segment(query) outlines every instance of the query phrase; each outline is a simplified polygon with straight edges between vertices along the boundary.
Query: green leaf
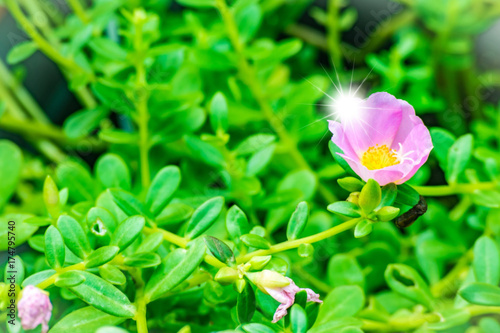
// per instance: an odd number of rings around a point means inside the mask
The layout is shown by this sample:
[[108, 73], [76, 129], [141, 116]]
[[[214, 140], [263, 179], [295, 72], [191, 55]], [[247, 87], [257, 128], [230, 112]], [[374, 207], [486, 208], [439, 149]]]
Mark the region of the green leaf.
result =
[[397, 203], [413, 207], [414, 206], [419, 202], [420, 198], [420, 196], [417, 191], [413, 189], [410, 185], [404, 184], [402, 184], [397, 186], [397, 195], [395, 201]]
[[121, 224], [119, 224], [112, 236], [111, 239], [110, 245], [115, 245], [119, 247], [121, 252], [125, 249], [138, 237], [139, 237], [145, 225], [145, 221], [144, 217], [136, 215], [137, 216], [132, 216], [123, 221]]
[[272, 143], [276, 141], [276, 136], [270, 134], [258, 133], [260, 134], [255, 134], [248, 137], [241, 142], [236, 148], [234, 152], [239, 156], [242, 156], [252, 154], [268, 146]]
[[87, 258], [85, 262], [86, 268], [91, 268], [100, 266], [105, 264], [112, 260], [117, 255], [120, 250], [119, 246], [103, 246], [92, 252]]
[[345, 201], [339, 201], [328, 205], [327, 210], [342, 216], [351, 217], [355, 218], [356, 217], [360, 217], [361, 215], [359, 211], [359, 207], [353, 203]]
[[25, 279], [24, 280], [21, 285], [24, 289], [27, 285], [36, 285], [56, 274], [56, 271], [52, 269], [48, 269], [50, 270], [44, 270], [36, 273], [30, 276]]
[[63, 239], [60, 232], [57, 228], [53, 226], [49, 226], [45, 233], [45, 254], [47, 262], [51, 268], [55, 269], [60, 268], [64, 266], [65, 256], [65, 247]]
[[448, 131], [441, 128], [434, 127], [430, 129], [431, 139], [432, 137], [432, 142], [434, 146], [433, 152], [438, 160], [442, 170], [447, 170], [448, 157], [448, 153], [451, 147], [455, 141], [456, 137]]
[[99, 267], [98, 271], [102, 278], [111, 283], [117, 285], [124, 285], [126, 282], [126, 278], [122, 271], [115, 266], [113, 265], [109, 265], [105, 264], [105, 265]]
[[440, 313], [441, 319], [439, 322], [432, 323], [428, 324], [428, 328], [432, 330], [445, 330], [468, 323], [471, 317], [469, 309], [462, 308], [464, 309], [446, 309]]
[[222, 241], [214, 237], [210, 236], [206, 236], [204, 239], [207, 246], [211, 253], [220, 261], [227, 264], [235, 262], [234, 252]]
[[379, 204], [381, 201], [381, 189], [379, 184], [373, 179], [369, 179], [365, 185], [362, 189], [359, 196], [359, 205], [363, 211], [367, 214], [371, 213]]
[[37, 51], [37, 44], [32, 41], [26, 41], [17, 44], [13, 47], [12, 47], [7, 56], [7, 64], [14, 65], [28, 58]]
[[118, 130], [101, 130], [98, 135], [99, 139], [106, 142], [116, 144], [129, 144], [133, 145], [137, 143], [139, 138], [137, 134]]
[[290, 320], [292, 333], [305, 333], [307, 332], [308, 324], [307, 315], [305, 311], [300, 305], [296, 304], [295, 304], [291, 307]]
[[397, 186], [393, 183], [389, 183], [381, 188], [381, 201], [377, 208], [379, 208], [387, 206], [392, 206], [394, 203], [396, 199], [398, 192]]
[[177, 224], [186, 220], [191, 217], [194, 211], [192, 207], [186, 204], [179, 202], [175, 202], [167, 205], [163, 211], [156, 217], [156, 222], [158, 226], [168, 225], [172, 225]]
[[191, 246], [187, 250], [183, 249], [178, 249], [172, 252], [167, 256], [159, 267], [157, 267], [146, 286], [145, 293], [146, 298], [152, 301], [158, 298], [163, 294], [171, 290], [183, 281], [199, 266], [205, 255], [206, 248], [205, 243], [201, 240], [197, 240], [190, 243]]
[[340, 156], [339, 154], [343, 154], [343, 151], [330, 140], [328, 144], [329, 149], [333, 157], [338, 164], [349, 174], [353, 176], [357, 176], [357, 174], [356, 174], [345, 160], [345, 159]]
[[246, 176], [251, 177], [256, 175], [265, 168], [270, 161], [274, 153], [276, 146], [275, 144], [270, 144], [269, 146], [265, 147], [258, 151], [253, 154], [248, 161], [246, 169]]
[[86, 201], [94, 201], [94, 181], [88, 170], [78, 163], [71, 161], [64, 161], [57, 166], [56, 171], [56, 176], [61, 189], [67, 186], [70, 199], [75, 202]]
[[250, 322], [254, 314], [256, 307], [256, 303], [255, 294], [252, 287], [248, 282], [242, 292], [238, 296], [236, 310], [239, 323], [242, 324]]
[[387, 222], [392, 220], [398, 216], [399, 215], [400, 209], [395, 207], [389, 206], [384, 206], [376, 211], [376, 216], [379, 221], [383, 222]]
[[354, 229], [354, 237], [359, 238], [367, 236], [372, 232], [373, 228], [373, 224], [371, 221], [367, 219], [363, 219], [357, 223], [355, 228]]
[[304, 229], [307, 223], [309, 211], [309, 208], [307, 202], [303, 201], [298, 204], [298, 205], [291, 217], [287, 227], [287, 240], [293, 240], [298, 238]]
[[61, 215], [57, 222], [57, 226], [63, 238], [66, 245], [74, 254], [80, 258], [84, 258], [90, 254], [91, 250], [89, 242], [87, 237], [83, 229], [79, 223], [75, 219], [68, 215]]
[[258, 30], [261, 23], [262, 17], [262, 12], [259, 5], [254, 3], [243, 7], [235, 13], [235, 19], [240, 38], [244, 41], [249, 41], [255, 35]]
[[100, 157], [96, 163], [95, 169], [96, 177], [105, 188], [120, 188], [124, 190], [129, 191], [131, 187], [131, 179], [129, 170], [127, 166], [121, 157], [115, 154], [108, 153]]
[[180, 169], [176, 166], [166, 166], [160, 170], [154, 178], [147, 193], [146, 200], [146, 204], [154, 216], [158, 215], [170, 201], [174, 193], [178, 189], [181, 179]]
[[459, 290], [458, 294], [468, 302], [473, 304], [489, 306], [500, 306], [500, 287], [480, 282], [475, 282], [470, 284]]
[[184, 6], [198, 8], [216, 7], [216, 3], [215, 0], [176, 0], [178, 3]]
[[459, 176], [465, 169], [470, 159], [472, 154], [473, 144], [473, 138], [472, 134], [465, 134], [457, 139], [454, 143], [449, 150], [448, 155], [448, 159], [446, 173], [447, 179], [449, 183], [453, 184], [457, 182]]
[[75, 287], [83, 283], [86, 279], [84, 275], [79, 272], [81, 271], [67, 271], [63, 273], [58, 275], [54, 283], [57, 286], [63, 288], [68, 288]]
[[135, 254], [124, 258], [124, 263], [126, 266], [137, 267], [142, 268], [153, 267], [157, 266], [161, 264], [161, 259], [159, 255], [155, 253], [137, 253]]
[[186, 233], [186, 237], [190, 239], [196, 238], [198, 236], [208, 229], [217, 219], [224, 205], [224, 197], [216, 197], [206, 201], [199, 207], [195, 211], [191, 217], [187, 225]]
[[78, 309], [71, 312], [60, 320], [50, 329], [50, 333], [82, 333], [95, 332], [100, 327], [117, 325], [126, 320], [126, 318], [113, 316], [98, 310], [95, 308], [90, 306], [84, 308]]
[[124, 49], [119, 45], [109, 38], [98, 37], [94, 37], [88, 44], [91, 49], [98, 54], [103, 57], [110, 59], [117, 60], [121, 60], [123, 61], [127, 59], [128, 55], [127, 50]]
[[184, 139], [189, 149], [192, 153], [194, 158], [196, 158], [211, 166], [219, 169], [225, 167], [226, 163], [224, 157], [220, 151], [212, 145], [201, 140], [196, 137], [185, 135]]
[[338, 179], [337, 180], [338, 183], [341, 187], [350, 192], [358, 192], [362, 189], [365, 184], [366, 183], [362, 181], [357, 178], [349, 176], [350, 177], [346, 177]]
[[149, 252], [153, 252], [157, 250], [161, 245], [163, 242], [163, 235], [161, 231], [156, 232], [149, 235], [143, 240], [138, 248], [137, 247], [136, 253]]
[[252, 234], [246, 234], [240, 237], [240, 238], [243, 243], [250, 247], [254, 247], [260, 249], [270, 249], [271, 245], [266, 239], [258, 235]]
[[237, 205], [233, 205], [228, 211], [226, 215], [226, 228], [230, 236], [234, 242], [238, 244], [241, 236], [250, 232], [250, 226], [248, 222], [247, 218], [245, 214]]
[[500, 255], [498, 247], [494, 240], [486, 236], [483, 236], [477, 239], [473, 249], [474, 255], [473, 264], [472, 264], [477, 282], [484, 282], [495, 286], [499, 284], [500, 280]]
[[348, 255], [344, 254], [335, 254], [329, 261], [327, 270], [328, 274], [328, 280], [330, 284], [334, 287], [345, 285], [358, 285], [363, 288], [365, 284], [365, 280], [363, 272], [361, 268], [357, 262], [354, 258]]
[[331, 291], [324, 300], [319, 312], [315, 326], [343, 317], [350, 317], [356, 315], [363, 307], [365, 302], [364, 291], [358, 286], [339, 286]]
[[23, 159], [22, 153], [18, 146], [7, 140], [0, 140], [0, 182], [1, 186], [0, 197], [0, 211], [8, 201], [14, 192], [19, 181], [22, 169]]
[[407, 265], [399, 264], [391, 264], [387, 266], [384, 275], [388, 286], [395, 292], [432, 310], [434, 306], [434, 300], [427, 285], [417, 271]]
[[43, 197], [46, 208], [49, 213], [53, 218], [57, 218], [59, 214], [60, 210], [59, 197], [59, 191], [53, 179], [48, 175], [47, 176], [44, 182], [43, 193]]
[[79, 272], [86, 278], [85, 282], [75, 287], [69, 288], [73, 293], [85, 302], [102, 311], [115, 316], [129, 318], [134, 316], [136, 311], [135, 307], [123, 293], [111, 284], [95, 275], [85, 271]]
[[85, 110], [78, 111], [70, 115], [65, 121], [63, 126], [63, 130], [65, 134], [68, 138], [75, 139], [82, 138], [88, 136], [91, 132], [97, 128], [102, 120], [106, 118], [109, 113], [108, 109], [99, 107], [93, 109]]
[[113, 199], [116, 204], [125, 214], [129, 216], [138, 215], [143, 215], [151, 219], [152, 217], [150, 213], [144, 206], [136, 197], [129, 193], [125, 191], [117, 189], [108, 189], [107, 191], [110, 193]]
[[276, 333], [276, 331], [270, 328], [270, 327], [263, 324], [257, 323], [252, 323], [244, 325], [243, 324], [242, 329], [247, 333]]
[[210, 123], [215, 134], [226, 132], [228, 127], [228, 109], [226, 99], [223, 93], [217, 92], [212, 99], [210, 103]]

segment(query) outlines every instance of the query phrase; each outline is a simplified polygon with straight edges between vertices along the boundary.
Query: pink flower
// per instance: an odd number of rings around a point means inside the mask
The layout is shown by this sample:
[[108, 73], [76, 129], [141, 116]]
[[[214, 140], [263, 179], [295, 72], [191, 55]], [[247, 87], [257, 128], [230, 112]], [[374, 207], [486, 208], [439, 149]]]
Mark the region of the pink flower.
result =
[[366, 100], [354, 99], [349, 102], [349, 109], [336, 110], [341, 122], [329, 121], [329, 128], [333, 135], [332, 140], [343, 152], [342, 156], [357, 175], [365, 181], [371, 178], [375, 180], [382, 186], [391, 183], [401, 184], [409, 180], [426, 161], [433, 147], [429, 131], [420, 118], [416, 116], [413, 107], [405, 101], [397, 99], [388, 93], [381, 92], [373, 94]]
[[306, 288], [299, 288], [291, 279], [271, 270], [264, 270], [259, 273], [247, 273], [247, 275], [253, 283], [258, 286], [260, 290], [269, 295], [279, 302], [281, 303], [278, 307], [273, 317], [273, 323], [277, 322], [287, 314], [287, 309], [293, 305], [295, 301], [295, 294], [300, 291], [305, 290], [307, 294], [307, 301], [322, 303], [323, 302], [319, 299], [320, 295], [315, 293], [313, 290]]
[[48, 294], [35, 286], [29, 285], [22, 290], [22, 297], [18, 305], [18, 314], [21, 319], [21, 324], [24, 330], [35, 329], [41, 323], [42, 327], [41, 333], [45, 333], [49, 330], [48, 323], [51, 317], [52, 307]]

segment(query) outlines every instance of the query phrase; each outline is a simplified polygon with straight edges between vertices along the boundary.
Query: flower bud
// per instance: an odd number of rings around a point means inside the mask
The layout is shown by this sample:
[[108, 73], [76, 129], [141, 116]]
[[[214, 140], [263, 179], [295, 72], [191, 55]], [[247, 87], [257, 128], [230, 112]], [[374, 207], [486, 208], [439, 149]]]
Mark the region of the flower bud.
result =
[[246, 273], [246, 275], [252, 283], [253, 283], [262, 290], [266, 288], [281, 288], [286, 286], [290, 284], [288, 279], [282, 275], [274, 271], [268, 270], [263, 270], [262, 272], [254, 273]]
[[390, 206], [386, 206], [381, 208], [376, 212], [376, 216], [379, 221], [385, 222], [390, 221], [397, 217], [400, 211], [400, 209], [395, 207]]
[[59, 191], [53, 179], [49, 176], [47, 176], [44, 183], [43, 192], [43, 197], [48, 213], [54, 218], [58, 218], [60, 210], [59, 201]]
[[242, 293], [247, 283], [245, 279], [238, 279], [233, 285], [236, 290], [238, 293]]
[[365, 183], [362, 181], [354, 177], [345, 177], [343, 178], [337, 180], [337, 181], [340, 186], [346, 190], [350, 192], [358, 192], [361, 190]]
[[345, 201], [350, 202], [356, 205], [358, 205], [359, 201], [359, 196], [360, 192], [352, 192]]
[[248, 263], [250, 264], [251, 268], [255, 270], [259, 270], [263, 268], [268, 264], [272, 257], [270, 256], [254, 256], [256, 257], [252, 257]]
[[238, 271], [232, 268], [228, 267], [222, 267], [217, 273], [214, 279], [222, 285], [229, 285], [233, 283], [239, 278], [239, 274]]
[[18, 306], [18, 314], [21, 319], [21, 326], [26, 330], [34, 329], [41, 324], [42, 328], [41, 332], [45, 333], [49, 330], [48, 323], [51, 317], [52, 305], [49, 298], [48, 293], [32, 285], [29, 285], [22, 290], [21, 297]]
[[362, 209], [365, 214], [371, 213], [378, 205], [381, 200], [381, 189], [379, 184], [373, 179], [369, 179], [366, 184], [361, 191], [359, 197], [359, 205]]

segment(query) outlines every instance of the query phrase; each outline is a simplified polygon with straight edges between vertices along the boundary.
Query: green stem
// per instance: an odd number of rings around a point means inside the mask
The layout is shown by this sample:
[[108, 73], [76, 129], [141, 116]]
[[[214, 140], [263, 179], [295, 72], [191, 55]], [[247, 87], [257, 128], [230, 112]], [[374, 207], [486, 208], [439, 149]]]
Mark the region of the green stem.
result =
[[[161, 232], [163, 236], [164, 240], [182, 248], [186, 248], [188, 243], [186, 239], [175, 234], [160, 228], [154, 227], [156, 228], [151, 228], [145, 227], [144, 230], [148, 235], [155, 232]], [[204, 259], [206, 263], [217, 268], [221, 268], [227, 266], [218, 260], [214, 257], [210, 255], [206, 255]]]
[[473, 250], [471, 249], [462, 256], [452, 270], [442, 279], [436, 283], [431, 287], [431, 291], [434, 297], [438, 298], [450, 292], [453, 287], [464, 271], [468, 269], [468, 266], [473, 257]]
[[459, 194], [463, 194], [472, 193], [478, 190], [492, 190], [498, 187], [498, 183], [494, 182], [481, 182], [483, 183], [461, 184], [444, 185], [432, 186], [412, 186], [420, 195], [427, 196], [447, 196]]
[[148, 331], [146, 314], [147, 308], [146, 310], [147, 302], [144, 296], [144, 290], [145, 284], [141, 274], [142, 274], [140, 270], [136, 268], [129, 268], [128, 270], [134, 280], [136, 288], [135, 303], [137, 311], [133, 319], [136, 321], [137, 327], [137, 333], [147, 333]]
[[52, 285], [55, 281], [56, 279], [59, 275], [68, 271], [75, 270], [85, 270], [85, 264], [82, 262], [77, 264], [63, 268], [57, 270], [57, 272], [45, 280], [41, 282], [36, 286], [41, 289], [45, 289]]
[[90, 19], [86, 13], [85, 10], [79, 0], [68, 0], [69, 3], [71, 7], [80, 20], [84, 23], [86, 23], [90, 22]]
[[315, 290], [318, 290], [325, 293], [329, 293], [332, 289], [332, 287], [326, 283], [312, 275], [301, 267], [296, 267], [292, 266], [292, 272], [315, 288]]
[[[299, 150], [297, 146], [297, 142], [291, 137], [281, 119], [277, 117], [268, 101], [255, 73], [255, 71], [248, 61], [244, 53], [244, 46], [240, 40], [238, 30], [232, 13], [228, 7], [225, 0], [216, 0], [216, 5], [221, 15], [227, 31], [229, 38], [238, 57], [238, 69], [240, 78], [249, 88], [268, 122], [280, 139], [280, 140], [288, 149], [290, 155], [299, 169], [305, 169], [314, 172]], [[338, 198], [324, 185], [319, 182], [318, 190], [328, 203], [335, 202]]]
[[32, 39], [37, 45], [39, 49], [55, 62], [59, 64], [68, 69], [76, 68], [80, 70], [80, 68], [74, 61], [63, 56], [49, 43], [40, 35], [36, 29], [32, 24], [26, 17], [19, 6], [18, 2], [15, 0], [4, 0], [10, 12], [13, 16], [21, 25], [26, 32]]
[[50, 122], [46, 115], [41, 108], [20, 82], [18, 82], [10, 72], [5, 64], [0, 59], [0, 76], [5, 86], [9, 88], [13, 93], [19, 102], [30, 115], [36, 120], [42, 123], [48, 123]]
[[326, 22], [327, 36], [327, 41], [328, 51], [332, 62], [337, 71], [342, 71], [342, 51], [340, 45], [340, 35], [341, 33], [339, 24], [339, 20], [340, 0], [328, 0], [327, 18]]
[[260, 250], [252, 252], [247, 254], [242, 257], [237, 258], [237, 263], [244, 263], [251, 259], [252, 257], [257, 256], [264, 256], [296, 248], [303, 244], [311, 244], [325, 239], [333, 236], [342, 232], [350, 229], [356, 225], [362, 218], [355, 218], [317, 234], [310, 236], [290, 241], [287, 241], [279, 244], [273, 245], [269, 249], [265, 250]]
[[144, 189], [148, 189], [150, 182], [149, 157], [149, 135], [148, 131], [149, 115], [147, 104], [149, 93], [147, 89], [146, 71], [144, 65], [144, 58], [142, 32], [143, 19], [138, 18], [135, 22], [134, 46], [136, 53], [135, 63], [136, 75], [136, 107], [138, 114], [137, 119], [137, 123], [139, 130], [139, 146], [140, 154], [141, 176], [141, 181]]

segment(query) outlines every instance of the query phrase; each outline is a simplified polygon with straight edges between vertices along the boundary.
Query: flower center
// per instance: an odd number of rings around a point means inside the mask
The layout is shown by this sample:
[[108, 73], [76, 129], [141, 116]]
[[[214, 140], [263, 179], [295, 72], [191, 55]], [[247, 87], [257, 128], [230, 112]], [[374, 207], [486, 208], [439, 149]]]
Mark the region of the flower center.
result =
[[361, 159], [361, 163], [370, 170], [381, 169], [390, 166], [395, 165], [400, 163], [399, 159], [397, 158], [397, 154], [395, 150], [389, 148], [385, 145], [379, 146], [378, 144], [369, 148], [363, 155]]

